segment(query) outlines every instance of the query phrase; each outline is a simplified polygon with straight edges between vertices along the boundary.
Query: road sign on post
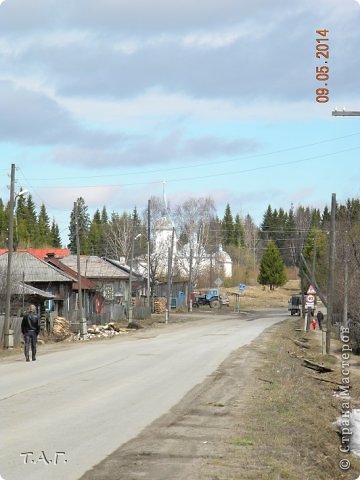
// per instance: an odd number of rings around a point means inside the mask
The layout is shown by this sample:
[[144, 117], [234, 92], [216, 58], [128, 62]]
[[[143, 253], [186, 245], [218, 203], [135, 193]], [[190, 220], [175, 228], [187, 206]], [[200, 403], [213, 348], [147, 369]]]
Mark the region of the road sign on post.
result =
[[214, 284], [217, 285], [215, 286], [219, 288], [223, 283], [223, 281], [219, 278], [217, 278], [214, 282]]
[[316, 293], [316, 292], [315, 288], [311, 285], [310, 285], [307, 291], [307, 294], [310, 295], [315, 295]]
[[314, 309], [315, 299], [314, 295], [308, 295], [310, 294], [306, 295], [306, 299], [305, 308], [309, 308]]

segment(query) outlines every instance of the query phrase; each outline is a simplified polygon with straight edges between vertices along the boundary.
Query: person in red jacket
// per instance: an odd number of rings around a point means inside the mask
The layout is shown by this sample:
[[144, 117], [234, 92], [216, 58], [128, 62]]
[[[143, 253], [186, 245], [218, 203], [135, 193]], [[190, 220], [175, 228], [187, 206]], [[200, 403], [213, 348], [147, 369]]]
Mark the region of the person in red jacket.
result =
[[30, 346], [31, 344], [32, 360], [35, 361], [36, 359], [36, 351], [37, 337], [40, 331], [40, 326], [39, 317], [36, 311], [36, 305], [30, 304], [28, 312], [24, 314], [21, 325], [21, 330], [24, 337], [24, 351], [26, 362], [30, 361], [29, 355], [30, 353]]

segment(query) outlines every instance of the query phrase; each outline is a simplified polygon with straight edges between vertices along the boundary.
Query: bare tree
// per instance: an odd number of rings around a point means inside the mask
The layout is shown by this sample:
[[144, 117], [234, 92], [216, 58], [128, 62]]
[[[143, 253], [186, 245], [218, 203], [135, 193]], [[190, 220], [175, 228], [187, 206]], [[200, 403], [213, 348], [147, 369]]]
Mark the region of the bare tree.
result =
[[133, 229], [133, 221], [132, 216], [126, 213], [120, 214], [113, 212], [109, 224], [105, 250], [107, 255], [112, 258], [119, 260], [122, 256], [127, 264], [131, 254], [131, 244]]
[[176, 225], [179, 233], [179, 255], [178, 257], [179, 269], [188, 274], [190, 262], [190, 253], [192, 250], [192, 264], [193, 277], [194, 281], [201, 273], [202, 266], [207, 263], [203, 261], [207, 258], [207, 254], [209, 243], [211, 221], [216, 217], [216, 212], [214, 202], [210, 197], [196, 199], [192, 197], [176, 207], [174, 216]]
[[244, 240], [245, 246], [244, 253], [245, 259], [245, 263], [250, 264], [254, 270], [257, 264], [257, 256], [256, 254], [257, 250], [257, 246], [259, 242], [259, 229], [255, 224], [251, 216], [248, 214], [245, 218], [243, 224], [245, 236]]

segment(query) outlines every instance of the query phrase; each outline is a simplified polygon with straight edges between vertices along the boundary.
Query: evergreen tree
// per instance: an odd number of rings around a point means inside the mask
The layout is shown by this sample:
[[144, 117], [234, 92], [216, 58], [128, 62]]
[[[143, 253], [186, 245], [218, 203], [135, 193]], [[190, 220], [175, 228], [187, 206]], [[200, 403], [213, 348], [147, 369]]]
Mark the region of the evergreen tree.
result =
[[89, 248], [92, 254], [102, 256], [102, 246], [101, 223], [101, 218], [99, 210], [96, 210], [91, 223], [89, 231]]
[[27, 247], [28, 241], [29, 240], [28, 235], [27, 217], [26, 198], [22, 195], [17, 198], [15, 217], [14, 228], [14, 245], [21, 248]]
[[58, 225], [56, 223], [54, 218], [51, 225], [51, 233], [50, 231], [51, 239], [51, 246], [58, 248], [61, 248], [61, 239]]
[[26, 218], [27, 238], [26, 249], [36, 245], [37, 235], [37, 218], [36, 207], [31, 195], [28, 193], [26, 200]]
[[321, 224], [321, 217], [320, 210], [318, 209], [313, 209], [311, 215], [311, 227], [314, 228], [319, 228]]
[[308, 264], [309, 268], [312, 268], [314, 259], [315, 241], [316, 237], [316, 247], [315, 270], [315, 279], [320, 287], [325, 287], [327, 282], [328, 270], [328, 237], [326, 233], [316, 228], [312, 228], [309, 232], [306, 241], [304, 245], [303, 252], [304, 257]]
[[234, 223], [233, 218], [229, 204], [227, 204], [222, 222], [223, 236], [223, 244], [226, 246], [233, 245], [234, 243]]
[[329, 225], [331, 217], [331, 214], [327, 206], [325, 206], [322, 216], [321, 221], [321, 227], [323, 228], [327, 228], [328, 224]]
[[108, 224], [109, 220], [108, 214], [105, 206], [104, 205], [101, 214], [101, 218], [100, 222], [102, 226], [104, 226]]
[[283, 261], [279, 250], [276, 245], [274, 241], [270, 240], [261, 261], [259, 274], [257, 281], [262, 285], [268, 285], [272, 291], [276, 287], [283, 286], [287, 280], [284, 262]]
[[245, 243], [245, 234], [244, 227], [242, 223], [241, 218], [239, 214], [237, 214], [235, 218], [234, 229], [234, 246], [239, 247], [244, 247]]
[[274, 229], [274, 216], [271, 205], [269, 205], [263, 217], [263, 221], [261, 225], [260, 226], [260, 235], [262, 239], [270, 239], [273, 231]]
[[35, 247], [40, 247], [51, 246], [52, 242], [51, 234], [50, 221], [49, 217], [47, 213], [44, 203], [40, 206], [40, 211], [38, 216], [37, 227], [37, 234], [36, 238]]
[[133, 228], [133, 232], [135, 235], [140, 232], [142, 224], [141, 220], [138, 214], [136, 206], [135, 206], [133, 210], [132, 217]]
[[[83, 198], [79, 197], [77, 200], [78, 219], [78, 223], [80, 244], [80, 250], [81, 254], [86, 255], [91, 254], [88, 241], [90, 225], [90, 219], [87, 207]], [[75, 209], [76, 207], [75, 204], [70, 216], [69, 235], [70, 244], [69, 242], [68, 247], [70, 249], [71, 253], [75, 254], [77, 250], [76, 243], [76, 218]]]

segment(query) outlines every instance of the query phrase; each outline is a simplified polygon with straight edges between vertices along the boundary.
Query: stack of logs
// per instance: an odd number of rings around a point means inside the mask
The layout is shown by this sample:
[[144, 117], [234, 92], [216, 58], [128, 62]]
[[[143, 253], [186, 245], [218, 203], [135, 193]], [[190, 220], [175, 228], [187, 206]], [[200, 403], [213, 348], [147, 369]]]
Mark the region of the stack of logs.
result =
[[62, 317], [56, 317], [54, 320], [53, 326], [53, 330], [52, 332], [54, 336], [56, 341], [61, 341], [73, 335], [72, 331], [71, 331], [69, 322], [64, 318]]
[[165, 312], [167, 308], [167, 299], [164, 297], [156, 297], [154, 301], [154, 311], [156, 314], [160, 314]]

